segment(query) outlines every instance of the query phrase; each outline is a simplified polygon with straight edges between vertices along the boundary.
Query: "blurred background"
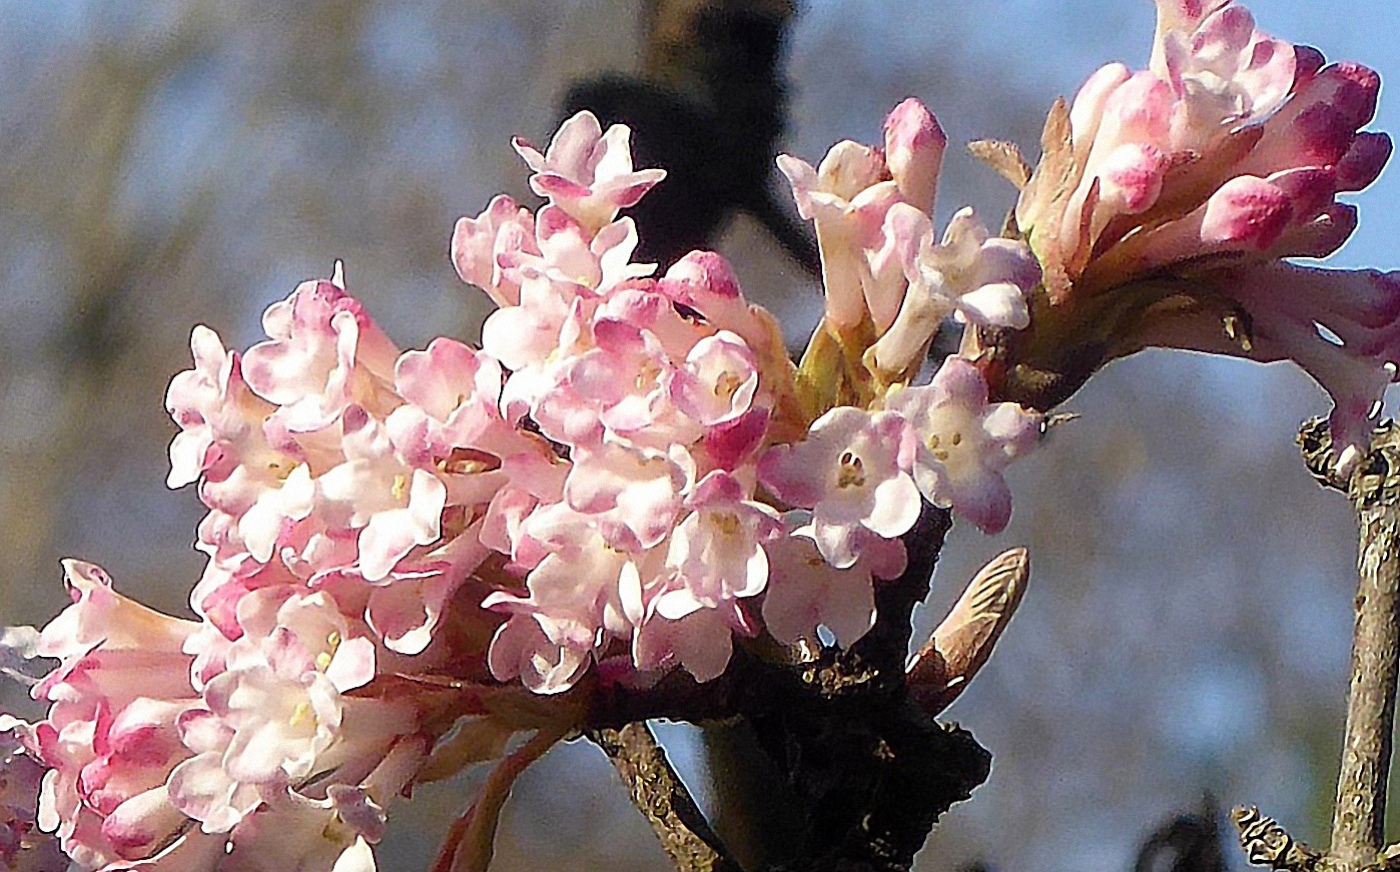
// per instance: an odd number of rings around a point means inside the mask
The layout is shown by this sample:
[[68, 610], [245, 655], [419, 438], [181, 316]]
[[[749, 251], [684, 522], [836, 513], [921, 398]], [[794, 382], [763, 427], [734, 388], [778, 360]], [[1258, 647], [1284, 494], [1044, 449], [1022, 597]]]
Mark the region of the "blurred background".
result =
[[[453, 220], [480, 211], [496, 191], [530, 198], [510, 135], [546, 142], [570, 88], [602, 76], [649, 75], [703, 104], [703, 86], [649, 59], [644, 0], [320, 0], [272, 4], [250, 0], [164, 0], [154, 3], [0, 0], [0, 623], [43, 623], [64, 604], [58, 560], [70, 554], [104, 564], [124, 591], [178, 614], [203, 562], [190, 546], [201, 509], [192, 491], [167, 492], [165, 448], [175, 430], [162, 409], [167, 380], [189, 365], [189, 329], [208, 323], [234, 348], [257, 342], [262, 308], [344, 258], [351, 290], [405, 349], [443, 334], [475, 339], [488, 301], [456, 279], [446, 253]], [[950, 713], [995, 754], [991, 780], [946, 817], [920, 858], [920, 869], [1127, 872], [1149, 833], [1211, 792], [1223, 806], [1256, 802], [1303, 839], [1325, 844], [1346, 688], [1356, 534], [1346, 504], [1312, 484], [1292, 446], [1298, 421], [1327, 410], [1326, 397], [1295, 369], [1150, 352], [1112, 365], [1066, 406], [1083, 416], [1012, 471], [1017, 513], [1000, 537], [955, 529], [918, 625], [931, 628], [976, 567], [1007, 546], [1029, 544], [1035, 563], [1028, 597], [992, 662]], [[1154, 25], [1151, 0], [805, 0], [790, 20], [776, 61], [787, 84], [787, 122], [755, 137], [815, 163], [838, 138], [878, 143], [883, 114], [911, 94], [933, 107], [951, 139], [937, 217], [970, 203], [995, 226], [1015, 192], [956, 146], [973, 138], [1013, 139], [1034, 156], [1045, 109], [1107, 60], [1145, 64]], [[504, 817], [496, 869], [666, 870], [665, 858], [597, 749], [578, 743], [557, 748], [522, 779]], [[1400, 76], [1400, 4], [1353, 0], [1253, 0], [1249, 5], [1265, 31]], [[796, 344], [818, 318], [819, 290], [756, 219], [742, 214], [725, 223], [714, 244], [733, 259], [749, 296], [778, 312]], [[397, 808], [381, 868], [421, 870], [476, 773]], [[1400, 176], [1392, 169], [1365, 195], [1361, 228], [1334, 264], [1400, 267]], [[714, 802], [693, 728], [660, 728], [703, 800]], [[690, 64], [742, 84], [760, 44]], [[1376, 128], [1400, 130], [1400, 104], [1383, 95]]]

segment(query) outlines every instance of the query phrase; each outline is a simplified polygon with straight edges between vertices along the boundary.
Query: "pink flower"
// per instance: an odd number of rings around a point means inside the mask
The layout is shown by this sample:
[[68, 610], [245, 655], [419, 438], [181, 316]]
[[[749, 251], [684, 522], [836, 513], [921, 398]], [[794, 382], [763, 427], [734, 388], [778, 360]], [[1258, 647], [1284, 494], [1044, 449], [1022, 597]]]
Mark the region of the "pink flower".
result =
[[[1159, 0], [1157, 34], [1150, 69], [1133, 73], [1120, 65], [1105, 67], [1088, 80], [1068, 111], [1058, 107], [1046, 124], [1044, 156], [1017, 203], [1016, 221], [1045, 270], [1044, 290], [1033, 295], [1028, 335], [1007, 340], [1016, 350], [999, 355], [1009, 366], [984, 364], [998, 394], [1046, 409], [1068, 397], [1102, 362], [1152, 344], [1204, 349], [1258, 359], [1292, 358], [1316, 377], [1337, 403], [1333, 420], [1355, 437], [1390, 377], [1383, 368], [1397, 356], [1389, 330], [1377, 326], [1365, 338], [1319, 350], [1313, 323], [1388, 325], [1392, 320], [1387, 294], [1347, 294], [1346, 315], [1337, 319], [1328, 288], [1370, 286], [1371, 279], [1302, 281], [1282, 258], [1327, 256], [1343, 244], [1357, 225], [1356, 209], [1335, 198], [1373, 182], [1392, 151], [1388, 135], [1360, 130], [1374, 115], [1380, 78], [1354, 62], [1326, 65], [1320, 53], [1262, 35], [1247, 10], [1226, 0]], [[1282, 278], [1286, 292], [1262, 293], [1265, 282]], [[1375, 309], [1354, 308], [1363, 299]]]
[[759, 384], [756, 357], [741, 338], [734, 334], [724, 331], [699, 341], [691, 350], [673, 382], [673, 388], [676, 404], [685, 414], [703, 427], [712, 427], [732, 422], [749, 411], [753, 404]]
[[719, 253], [708, 251], [692, 251], [672, 265], [658, 285], [658, 289], [675, 305], [696, 313], [710, 331], [729, 331], [738, 336], [764, 363], [760, 365], [761, 372], [771, 359], [780, 357], [787, 364], [787, 355], [780, 332], [772, 315], [762, 308], [747, 301], [730, 264]]
[[714, 609], [727, 601], [754, 596], [764, 591], [769, 571], [769, 560], [763, 545], [781, 534], [783, 526], [776, 510], [750, 499], [742, 484], [729, 473], [714, 471], [700, 481], [686, 501], [686, 507], [692, 510], [676, 527], [670, 541], [666, 562], [674, 578], [654, 601], [654, 611], [667, 620], [677, 620], [699, 609]]
[[751, 637], [757, 631], [736, 602], [730, 601], [713, 608], [702, 608], [673, 619], [654, 611], [637, 629], [633, 643], [633, 662], [637, 669], [644, 671], [659, 671], [680, 665], [698, 682], [711, 681], [723, 674], [732, 656], [734, 631]]
[[519, 303], [520, 284], [518, 278], [510, 275], [502, 268], [503, 256], [513, 261], [518, 253], [538, 256], [533, 215], [505, 194], [491, 199], [486, 210], [476, 218], [460, 217], [455, 226], [451, 241], [451, 256], [460, 279], [483, 289], [499, 307], [513, 306]]
[[635, 227], [629, 218], [609, 224], [591, 238], [576, 221], [556, 207], [542, 209], [537, 224], [542, 256], [521, 258], [513, 265], [521, 278], [519, 305], [500, 309], [488, 318], [482, 329], [484, 351], [512, 371], [502, 397], [502, 405], [510, 421], [535, 411], [535, 406], [556, 384], [571, 357], [589, 350], [594, 338], [590, 326], [606, 295], [619, 286], [652, 273], [655, 265], [630, 263], [630, 256], [637, 243]]
[[895, 579], [904, 572], [907, 560], [903, 542], [864, 533], [857, 561], [847, 568], [838, 568], [821, 557], [809, 532], [784, 538], [770, 545], [773, 567], [762, 609], [764, 623], [769, 633], [780, 642], [793, 644], [802, 639], [814, 640], [819, 626], [829, 629], [841, 648], [849, 648], [874, 626], [876, 615], [872, 578]]
[[488, 662], [493, 675], [504, 682], [518, 677], [532, 690], [546, 695], [569, 689], [587, 669], [595, 650], [603, 646], [605, 635], [630, 636], [634, 623], [641, 620], [642, 558], [610, 546], [589, 517], [559, 505], [552, 513], [536, 513], [534, 537], [552, 547], [527, 578], [528, 597], [500, 591], [488, 595], [481, 605], [511, 615], [497, 631], [491, 643]]
[[319, 445], [309, 436], [330, 426], [352, 404], [384, 415], [400, 402], [385, 386], [393, 384], [393, 369], [399, 353], [358, 301], [347, 295], [342, 287], [329, 281], [303, 282], [286, 301], [269, 306], [262, 321], [269, 340], [254, 346], [244, 355], [243, 370], [250, 387], [261, 397], [280, 406], [269, 422], [286, 433], [294, 444], [311, 454]]
[[203, 475], [220, 482], [235, 474], [229, 467], [247, 462], [252, 466], [278, 465], [286, 461], [283, 456], [271, 450], [262, 434], [262, 423], [276, 407], [252, 394], [242, 375], [239, 355], [225, 350], [217, 334], [207, 327], [197, 326], [190, 337], [195, 367], [173, 377], [167, 393], [167, 409], [181, 429], [170, 446], [171, 471], [166, 484], [174, 489], [193, 482]]
[[[655, 335], [621, 319], [598, 318], [591, 327], [596, 346], [580, 353], [558, 366], [556, 381], [534, 406], [534, 417], [544, 434], [565, 444], [578, 445], [600, 441], [605, 430], [628, 435], [662, 422], [675, 414], [670, 402], [670, 385], [676, 368]], [[657, 434], [664, 444], [671, 444], [674, 427]], [[675, 434], [682, 443], [692, 441], [699, 433]]]
[[498, 409], [504, 379], [501, 366], [494, 358], [451, 339], [439, 338], [433, 340], [425, 351], [406, 351], [395, 364], [395, 385], [398, 392], [407, 402], [392, 412], [385, 421], [385, 426], [400, 456], [416, 466], [444, 465], [457, 448], [509, 450], [510, 436]]
[[[1064, 294], [1063, 282], [1076, 279], [1088, 266], [1094, 252], [1123, 237], [1139, 222], [1132, 216], [1151, 216], [1159, 202], [1176, 214], [1185, 198], [1199, 203], [1229, 178], [1230, 170], [1268, 128], [1289, 126], [1282, 118], [1272, 117], [1296, 84], [1294, 47], [1256, 32], [1249, 11], [1228, 2], [1184, 4], [1184, 0], [1158, 0], [1158, 34], [1150, 69], [1133, 74], [1119, 63], [1103, 67], [1084, 84], [1068, 114], [1070, 141], [1047, 143], [1056, 150], [1055, 167], [1046, 164], [1025, 189], [1016, 210], [1017, 221], [1050, 274], [1052, 299]], [[1061, 166], [1060, 149], [1073, 154], [1074, 166]]]
[[114, 592], [107, 574], [92, 564], [69, 560], [64, 562], [65, 578], [75, 602], [41, 632], [35, 652], [40, 656], [60, 658], [60, 665], [32, 690], [34, 697], [52, 703], [45, 720], [18, 727], [18, 735], [30, 753], [50, 769], [42, 783], [37, 820], [42, 830], [57, 831], [64, 852], [82, 865], [95, 868], [109, 862], [146, 858], [187, 821], [168, 798], [164, 785], [171, 768], [189, 756], [177, 737], [176, 720], [198, 700], [190, 681], [191, 657], [182, 650], [200, 625], [158, 614]]
[[799, 159], [780, 154], [777, 164], [790, 181], [801, 217], [816, 222], [818, 244], [822, 253], [823, 285], [826, 295], [826, 320], [834, 329], [848, 331], [855, 328], [869, 312], [864, 286], [875, 284], [864, 251], [879, 248], [879, 234], [886, 212], [901, 196], [878, 150], [845, 140], [832, 147], [817, 170]]
[[623, 218], [596, 229], [587, 228], [561, 208], [546, 206], [536, 217], [535, 228], [538, 254], [522, 247], [497, 257], [507, 275], [520, 283], [530, 280], [545, 279], [557, 286], [579, 286], [601, 295], [627, 279], [648, 276], [656, 269], [654, 264], [633, 263], [630, 258], [639, 241], [635, 224], [631, 218]]
[[930, 218], [905, 204], [895, 204], [887, 214], [885, 231], [900, 249], [908, 287], [895, 320], [870, 349], [870, 365], [893, 379], [919, 366], [942, 321], [950, 315], [963, 323], [1020, 329], [1029, 325], [1027, 298], [1040, 280], [1040, 271], [1028, 247], [1019, 241], [991, 237], [968, 207], [958, 211], [950, 221], [939, 244]]
[[1220, 124], [1256, 121], [1276, 109], [1287, 96], [1295, 81], [1295, 56], [1292, 44], [1268, 37], [1255, 29], [1253, 18], [1246, 8], [1227, 2], [1213, 2], [1200, 8], [1201, 15], [1183, 7], [1182, 0], [1158, 0], [1158, 25], [1150, 68], [1171, 85], [1176, 93], [1185, 97], [1174, 123], [1178, 143], [1186, 147], [1194, 137], [1185, 128], [1211, 137]]
[[568, 119], [554, 135], [545, 154], [523, 139], [516, 138], [512, 144], [534, 173], [530, 179], [531, 189], [561, 208], [591, 231], [595, 231], [612, 221], [618, 210], [635, 205], [651, 188], [665, 178], [665, 171], [660, 169], [634, 171], [630, 149], [630, 128], [616, 123], [604, 133], [598, 120], [591, 112], [583, 111]]
[[171, 798], [184, 813], [201, 822], [204, 832], [228, 832], [261, 805], [289, 786], [298, 790], [312, 773], [361, 768], [363, 761], [379, 759], [396, 738], [415, 729], [411, 710], [399, 702], [345, 697], [345, 693], [367, 684], [375, 675], [374, 645], [363, 633], [365, 628], [348, 620], [326, 593], [285, 597], [274, 590], [245, 597], [239, 608], [246, 634], [225, 653], [224, 670], [203, 686], [203, 706], [184, 712], [179, 721], [181, 740], [193, 755], [172, 770], [169, 783]]
[[1244, 356], [1262, 363], [1287, 358], [1296, 362], [1334, 398], [1330, 422], [1334, 443], [1353, 460], [1369, 444], [1370, 432], [1380, 412], [1380, 399], [1386, 387], [1396, 381], [1400, 354], [1400, 272], [1328, 270], [1277, 263], [1245, 268], [1226, 267], [1200, 275], [1198, 280], [1237, 300], [1252, 315], [1246, 347], [1226, 336], [1213, 321], [1183, 313], [1181, 318], [1164, 318], [1142, 336], [1142, 343]]
[[525, 524], [536, 508], [542, 505], [562, 504], [564, 486], [571, 464], [549, 452], [523, 452], [503, 458], [502, 471], [508, 481], [496, 494], [488, 507], [480, 534], [482, 543], [527, 567], [533, 567], [546, 555], [526, 533]]
[[788, 177], [801, 217], [815, 222], [822, 259], [827, 323], [843, 335], [858, 326], [866, 315], [872, 318], [878, 332], [883, 332], [896, 316], [905, 285], [897, 261], [880, 251], [885, 242], [880, 231], [893, 204], [904, 202], [923, 214], [931, 214], [946, 138], [936, 120], [921, 102], [911, 97], [895, 108], [885, 122], [885, 151], [846, 140], [832, 147], [818, 168], [785, 154], [778, 157], [778, 168]]
[[1001, 473], [1005, 466], [1038, 444], [1044, 417], [1011, 403], [988, 404], [987, 384], [975, 366], [959, 357], [948, 357], [928, 386], [897, 389], [886, 398], [886, 407], [907, 420], [915, 443], [913, 470], [919, 492], [933, 505], [954, 510], [988, 533], [1001, 532], [1011, 515], [1011, 493]]
[[375, 582], [384, 579], [395, 565], [415, 547], [433, 543], [441, 536], [441, 518], [447, 497], [446, 487], [440, 477], [426, 470], [413, 468], [399, 460], [383, 427], [358, 406], [351, 406], [345, 411], [343, 444], [346, 460], [316, 479], [317, 511], [332, 526], [358, 532], [359, 568], [366, 581]]
[[377, 867], [370, 840], [354, 826], [354, 813], [348, 813], [332, 798], [316, 800], [288, 791], [246, 819], [229, 841], [230, 849], [220, 869], [227, 867], [240, 872], [281, 872], [288, 869], [303, 872], [375, 872]]
[[794, 445], [775, 445], [762, 458], [759, 465], [760, 480], [780, 498], [793, 505], [812, 509], [811, 534], [825, 560], [839, 568], [848, 568], [858, 560], [859, 533], [863, 528], [889, 539], [906, 533], [917, 520], [921, 505], [917, 489], [901, 457], [905, 421], [897, 415], [887, 412], [870, 413], [844, 405], [831, 410], [812, 424], [806, 440]]
[[226, 854], [218, 865], [233, 872], [280, 872], [291, 869], [313, 872], [373, 872], [376, 868], [372, 845], [380, 841], [385, 828], [386, 810], [395, 798], [405, 793], [427, 753], [425, 741], [416, 737], [397, 740], [355, 784], [331, 784], [314, 796], [307, 796], [292, 789], [269, 793], [264, 804], [241, 822], [228, 839], [219, 840], [220, 853]]
[[510, 618], [500, 626], [490, 645], [488, 662], [492, 675], [499, 681], [519, 680], [533, 692], [545, 695], [561, 693], [571, 688], [589, 668], [597, 631], [581, 618], [543, 610], [521, 601], [500, 600], [489, 603], [512, 613]]
[[614, 547], [630, 551], [648, 549], [660, 544], [672, 530], [682, 506], [683, 495], [694, 477], [694, 463], [684, 448], [676, 445], [666, 453], [607, 441], [595, 447], [579, 448], [573, 458], [574, 463], [565, 485], [565, 500], [572, 510], [592, 515], [605, 540]]
[[925, 214], [931, 214], [936, 197], [937, 186], [947, 139], [936, 119], [922, 102], [915, 98], [908, 98], [895, 107], [885, 119], [885, 158], [891, 175], [896, 183], [905, 202]]

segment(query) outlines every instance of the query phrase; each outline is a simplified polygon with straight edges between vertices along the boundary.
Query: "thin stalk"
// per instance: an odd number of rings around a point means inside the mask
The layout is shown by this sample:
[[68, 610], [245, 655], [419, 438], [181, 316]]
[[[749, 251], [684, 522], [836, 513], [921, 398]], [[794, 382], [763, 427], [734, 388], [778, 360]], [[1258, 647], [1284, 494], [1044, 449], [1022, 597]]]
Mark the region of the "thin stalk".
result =
[[1377, 431], [1371, 451], [1351, 480], [1350, 494], [1356, 505], [1360, 527], [1359, 575], [1349, 700], [1344, 745], [1334, 813], [1329, 857], [1344, 870], [1358, 870], [1375, 864], [1383, 847], [1387, 781], [1391, 760], [1397, 676], [1400, 671], [1400, 504], [1400, 430], [1388, 425]]
[[1307, 467], [1323, 485], [1347, 492], [1356, 509], [1360, 533], [1357, 591], [1348, 708], [1329, 850], [1323, 856], [1294, 841], [1281, 826], [1252, 808], [1237, 808], [1233, 815], [1251, 863], [1300, 872], [1316, 869], [1328, 872], [1362, 872], [1391, 866], [1383, 854], [1387, 782], [1391, 763], [1397, 680], [1400, 670], [1400, 429], [1388, 420], [1374, 431], [1369, 451], [1341, 475], [1326, 421], [1317, 418], [1305, 424], [1298, 437]]

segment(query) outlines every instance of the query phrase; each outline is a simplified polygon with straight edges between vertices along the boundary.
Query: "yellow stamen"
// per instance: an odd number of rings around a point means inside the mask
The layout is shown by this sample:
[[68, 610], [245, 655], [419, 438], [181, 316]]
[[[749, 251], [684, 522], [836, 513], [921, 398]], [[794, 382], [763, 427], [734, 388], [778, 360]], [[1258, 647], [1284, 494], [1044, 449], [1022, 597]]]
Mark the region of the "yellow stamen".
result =
[[303, 701], [297, 704], [290, 719], [290, 726], [295, 727], [314, 719], [311, 707], [308, 702]]
[[647, 363], [642, 366], [638, 372], [634, 385], [637, 390], [644, 391], [650, 386], [655, 383], [661, 371], [659, 367], [651, 363]]

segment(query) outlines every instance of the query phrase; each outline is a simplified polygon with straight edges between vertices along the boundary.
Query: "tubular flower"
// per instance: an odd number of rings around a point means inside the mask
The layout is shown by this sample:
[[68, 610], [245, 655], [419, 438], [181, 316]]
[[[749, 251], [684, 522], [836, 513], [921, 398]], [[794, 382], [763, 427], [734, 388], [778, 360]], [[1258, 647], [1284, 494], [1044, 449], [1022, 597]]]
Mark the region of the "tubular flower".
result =
[[882, 230], [888, 211], [897, 203], [904, 203], [923, 215], [931, 214], [947, 138], [934, 117], [919, 100], [911, 98], [898, 105], [885, 120], [885, 149], [844, 141], [832, 147], [817, 169], [800, 159], [782, 154], [777, 163], [790, 182], [801, 217], [815, 221], [823, 268], [823, 281], [827, 295], [827, 322], [839, 334], [855, 329], [868, 314], [879, 332], [887, 328], [898, 310], [902, 279], [898, 262], [879, 252], [884, 246]]
[[777, 163], [791, 183], [800, 216], [814, 221], [822, 259], [826, 302], [825, 318], [803, 357], [800, 375], [803, 386], [817, 394], [809, 402], [824, 409], [839, 404], [867, 405], [892, 385], [909, 383], [942, 325], [950, 316], [963, 323], [1018, 330], [1030, 323], [1026, 297], [1040, 281], [1040, 270], [1028, 247], [1021, 240], [993, 238], [969, 208], [957, 212], [939, 239], [931, 217], [946, 139], [934, 116], [913, 97], [898, 105], [886, 120], [884, 150], [847, 141], [834, 145], [818, 168], [784, 154]]
[[534, 192], [549, 199], [590, 230], [596, 231], [611, 221], [619, 209], [635, 205], [645, 193], [665, 177], [664, 169], [633, 171], [630, 149], [630, 129], [623, 125], [611, 125], [605, 134], [598, 120], [591, 112], [583, 111], [572, 117], [562, 125], [543, 154], [527, 141], [517, 138], [513, 146], [534, 172], [529, 183]]
[[811, 535], [823, 557], [838, 568], [847, 568], [857, 561], [858, 532], [863, 528], [885, 538], [896, 538], [909, 530], [917, 520], [920, 504], [916, 485], [906, 470], [909, 465], [902, 457], [904, 419], [888, 412], [871, 414], [852, 407], [837, 407], [812, 424], [808, 439], [793, 446], [775, 446], [764, 458], [759, 470], [764, 483], [783, 499], [796, 506], [812, 509]]

